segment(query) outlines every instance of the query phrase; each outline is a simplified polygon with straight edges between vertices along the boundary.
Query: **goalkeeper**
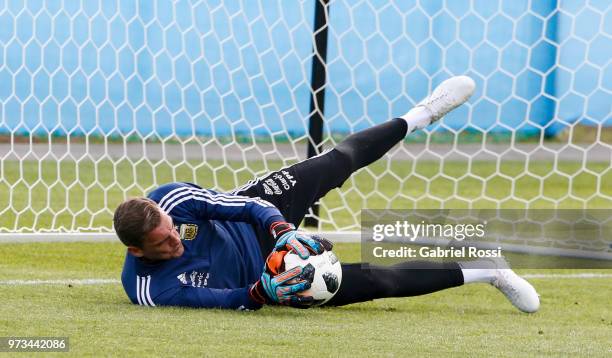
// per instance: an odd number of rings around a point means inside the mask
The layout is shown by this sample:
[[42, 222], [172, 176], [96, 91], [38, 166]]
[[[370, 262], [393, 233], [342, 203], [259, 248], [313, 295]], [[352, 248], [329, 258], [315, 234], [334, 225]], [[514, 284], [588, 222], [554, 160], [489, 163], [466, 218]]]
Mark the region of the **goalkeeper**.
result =
[[[172, 183], [161, 186], [144, 198], [130, 199], [119, 205], [114, 215], [114, 227], [119, 238], [128, 247], [121, 279], [125, 290], [132, 303], [148, 306], [166, 305], [211, 308], [256, 309], [265, 304], [279, 304], [305, 308], [313, 303], [312, 298], [296, 294], [309, 288], [308, 274], [298, 267], [275, 276], [267, 266], [266, 257], [281, 248], [292, 248], [303, 258], [331, 248], [331, 244], [325, 240], [298, 232], [296, 228], [313, 204], [331, 190], [340, 187], [353, 172], [377, 160], [413, 131], [424, 128], [467, 100], [476, 86], [470, 78], [461, 75], [445, 81], [429, 96], [403, 116], [351, 135], [333, 149], [317, 156], [251, 181], [230, 193], [219, 193], [187, 183]], [[342, 305], [381, 298], [415, 296], [474, 282], [488, 282], [500, 289], [515, 306], [524, 312], [535, 312], [539, 306], [539, 298], [531, 285], [508, 269], [499, 268], [492, 260], [480, 269], [462, 269], [461, 263], [439, 263], [412, 262], [385, 268], [368, 269], [359, 264], [343, 264], [341, 285], [337, 293], [326, 305]]]

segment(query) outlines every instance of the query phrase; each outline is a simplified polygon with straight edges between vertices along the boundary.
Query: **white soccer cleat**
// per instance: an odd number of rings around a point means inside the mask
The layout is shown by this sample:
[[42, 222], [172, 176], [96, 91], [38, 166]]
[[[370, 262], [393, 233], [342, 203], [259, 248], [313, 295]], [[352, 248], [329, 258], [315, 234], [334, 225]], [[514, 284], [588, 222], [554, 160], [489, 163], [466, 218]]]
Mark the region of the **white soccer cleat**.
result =
[[474, 80], [467, 76], [455, 76], [444, 81], [439, 85], [437, 86], [431, 94], [416, 105], [414, 108], [423, 107], [429, 111], [431, 115], [431, 119], [430, 124], [435, 122], [444, 116], [449, 112], [467, 101], [474, 92], [476, 86]]
[[507, 262], [503, 259], [494, 261], [497, 267], [495, 273], [495, 277], [492, 281], [491, 284], [502, 292], [515, 307], [524, 312], [529, 313], [534, 313], [539, 309], [540, 303], [539, 297], [535, 289], [532, 285], [509, 268]]

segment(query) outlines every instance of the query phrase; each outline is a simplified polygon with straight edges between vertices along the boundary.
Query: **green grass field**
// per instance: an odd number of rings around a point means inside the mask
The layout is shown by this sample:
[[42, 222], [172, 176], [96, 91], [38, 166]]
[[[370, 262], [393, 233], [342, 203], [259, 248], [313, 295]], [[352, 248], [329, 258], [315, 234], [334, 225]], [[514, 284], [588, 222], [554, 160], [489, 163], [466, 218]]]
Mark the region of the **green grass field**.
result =
[[[0, 336], [69, 336], [72, 356], [261, 356], [265, 355], [324, 356], [599, 356], [612, 356], [612, 278], [540, 278], [531, 280], [541, 295], [542, 310], [534, 315], [522, 314], [512, 307], [498, 291], [485, 285], [471, 285], [416, 298], [381, 300], [338, 308], [301, 310], [269, 306], [257, 312], [138, 307], [130, 304], [120, 284], [72, 285], [66, 283], [27, 285], [6, 283], [12, 280], [119, 279], [125, 250], [119, 243], [41, 243], [37, 244], [0, 244]], [[482, 207], [494, 207], [498, 203], [505, 208], [528, 207], [611, 208], [612, 174], [607, 163], [588, 163], [585, 170], [577, 163], [517, 162], [474, 162], [470, 168], [463, 162], [393, 162], [377, 164], [359, 173], [340, 190], [331, 192], [324, 200], [322, 214], [324, 229], [356, 227], [360, 208], [391, 208]], [[158, 164], [142, 161], [133, 167], [129, 162], [112, 163], [102, 160], [98, 162], [2, 162], [3, 179], [0, 183], [0, 229], [34, 231], [52, 228], [74, 230], [90, 227], [110, 227], [112, 210], [123, 198], [123, 190], [134, 196], [152, 188], [154, 184], [180, 180], [196, 182], [203, 186], [230, 189], [267, 170], [280, 168], [281, 163], [250, 163], [247, 171], [244, 163]], [[359, 244], [338, 244], [335, 249], [344, 263], [360, 261]], [[524, 270], [523, 273], [611, 272], [604, 270]], [[550, 174], [554, 171], [572, 176], [571, 180], [559, 174]]]
[[[612, 309], [610, 305], [612, 278], [573, 279], [530, 279], [541, 295], [542, 307], [536, 314], [528, 315], [515, 310], [498, 291], [488, 285], [478, 284], [456, 288], [421, 297], [382, 300], [336, 308], [318, 308], [307, 310], [267, 307], [255, 312], [140, 307], [130, 304], [120, 284], [78, 285], [57, 284], [17, 285], [0, 284], [0, 336], [70, 336], [71, 356], [305, 356], [537, 356], [612, 356]], [[0, 244], [0, 280], [116, 279], [120, 276], [124, 250], [118, 243], [49, 243], [45, 244]], [[344, 262], [359, 261], [359, 246], [355, 244], [338, 244], [335, 250]], [[577, 271], [530, 270], [522, 273], [568, 273]]]

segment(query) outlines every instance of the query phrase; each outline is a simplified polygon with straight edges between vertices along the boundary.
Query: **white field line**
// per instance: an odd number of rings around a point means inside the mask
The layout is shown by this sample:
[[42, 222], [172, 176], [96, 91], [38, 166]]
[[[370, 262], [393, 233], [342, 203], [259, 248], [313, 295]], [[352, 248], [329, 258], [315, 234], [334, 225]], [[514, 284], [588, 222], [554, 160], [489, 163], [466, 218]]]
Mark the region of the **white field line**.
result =
[[112, 284], [116, 284], [120, 283], [120, 280], [114, 279], [57, 279], [55, 280], [0, 280], [0, 286], [16, 286], [39, 285], [95, 285]]
[[526, 274], [520, 276], [528, 279], [571, 279], [577, 278], [581, 279], [600, 278], [612, 278], [612, 273], [577, 273], [575, 274]]
[[14, 243], [38, 243], [61, 242], [118, 242], [120, 241], [114, 233], [14, 233], [0, 233], [0, 244], [7, 243], [5, 244]]
[[[54, 280], [0, 280], [0, 286], [16, 286], [39, 285], [94, 285], [115, 284], [119, 284], [121, 280], [113, 279], [58, 279]], [[521, 276], [528, 279], [583, 279], [612, 278], [612, 273], [578, 273], [574, 274], [527, 274]]]

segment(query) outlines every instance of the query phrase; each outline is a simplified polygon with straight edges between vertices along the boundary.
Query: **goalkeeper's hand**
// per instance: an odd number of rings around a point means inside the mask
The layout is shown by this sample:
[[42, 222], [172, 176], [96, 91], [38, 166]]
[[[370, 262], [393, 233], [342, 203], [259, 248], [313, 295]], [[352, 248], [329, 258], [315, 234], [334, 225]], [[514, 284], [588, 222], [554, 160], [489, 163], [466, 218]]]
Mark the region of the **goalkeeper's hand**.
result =
[[307, 259], [310, 255], [310, 253], [316, 254], [320, 254], [327, 250], [331, 250], [332, 244], [327, 240], [296, 231], [293, 224], [285, 222], [274, 222], [271, 226], [271, 231], [272, 235], [277, 241], [275, 245], [275, 249], [276, 251], [285, 249], [292, 250], [303, 259]]
[[310, 288], [314, 274], [314, 266], [308, 265], [304, 268], [297, 266], [290, 270], [278, 273], [278, 269], [281, 265], [286, 251], [280, 252], [275, 251], [270, 254], [267, 259], [262, 276], [249, 290], [249, 295], [251, 299], [261, 304], [274, 304], [287, 305], [300, 308], [308, 308], [314, 301], [312, 296], [301, 296], [297, 294]]

